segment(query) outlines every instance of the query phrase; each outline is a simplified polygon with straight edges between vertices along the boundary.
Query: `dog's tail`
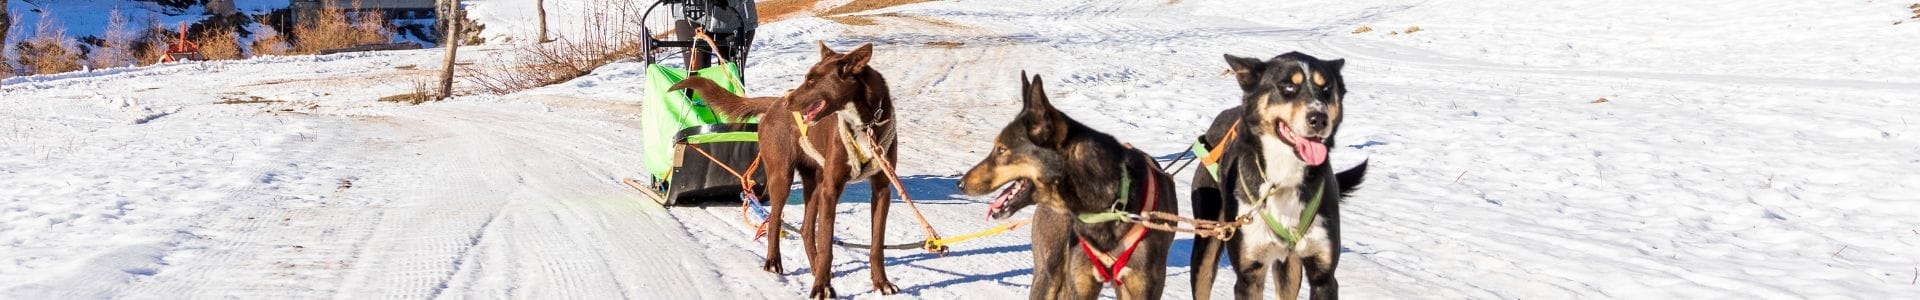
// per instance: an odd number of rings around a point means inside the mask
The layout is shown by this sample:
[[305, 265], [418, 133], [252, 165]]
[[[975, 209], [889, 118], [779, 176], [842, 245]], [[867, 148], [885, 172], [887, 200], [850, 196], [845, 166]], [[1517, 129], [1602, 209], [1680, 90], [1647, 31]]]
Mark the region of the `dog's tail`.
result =
[[691, 89], [706, 102], [708, 106], [725, 115], [737, 118], [757, 117], [767, 112], [778, 102], [780, 98], [769, 97], [743, 98], [726, 90], [711, 80], [700, 77], [691, 77], [673, 85], [667, 90], [676, 91], [684, 89]]
[[1349, 169], [1338, 172], [1335, 176], [1339, 183], [1341, 192], [1342, 200], [1354, 192], [1358, 190], [1360, 184], [1364, 182], [1365, 175], [1369, 160], [1363, 160], [1363, 162]]

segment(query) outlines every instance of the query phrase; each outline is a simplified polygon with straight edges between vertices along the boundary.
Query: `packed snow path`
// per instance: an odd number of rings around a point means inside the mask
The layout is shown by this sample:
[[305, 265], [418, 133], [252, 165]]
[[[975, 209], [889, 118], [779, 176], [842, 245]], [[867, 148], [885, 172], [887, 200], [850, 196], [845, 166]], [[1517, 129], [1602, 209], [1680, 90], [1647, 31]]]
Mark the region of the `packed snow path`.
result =
[[[989, 226], [982, 201], [953, 196], [955, 177], [981, 158], [998, 129], [1017, 111], [1016, 73], [1043, 74], [1054, 99], [1069, 115], [1155, 154], [1174, 157], [1211, 117], [1240, 97], [1219, 55], [1267, 57], [1290, 50], [1347, 60], [1348, 112], [1333, 162], [1340, 167], [1372, 159], [1368, 183], [1344, 206], [1343, 294], [1364, 298], [1598, 298], [1805, 297], [1913, 298], [1920, 230], [1920, 140], [1913, 137], [1920, 81], [1911, 50], [1920, 27], [1885, 25], [1904, 4], [1757, 4], [1731, 8], [1683, 2], [1601, 10], [1579, 9], [1522, 1], [1402, 4], [1234, 1], [995, 1], [991, 4], [932, 2], [862, 13], [876, 25], [850, 26], [812, 17], [765, 25], [748, 70], [753, 95], [772, 95], [794, 86], [816, 57], [816, 39], [843, 51], [863, 42], [880, 43], [873, 65], [887, 75], [900, 102], [903, 181], [941, 233], [956, 234]], [[643, 73], [636, 63], [615, 64], [574, 82], [503, 97], [471, 96], [416, 107], [374, 102], [374, 98], [406, 92], [438, 61], [433, 50], [176, 65], [9, 79], [0, 93], [0, 268], [0, 298], [219, 297], [268, 298], [455, 297], [796, 299], [812, 281], [797, 243], [786, 246], [787, 274], [760, 272], [763, 246], [749, 237], [734, 203], [662, 209], [615, 182], [641, 174], [634, 107]], [[888, 272], [907, 295], [923, 298], [1005, 299], [1022, 297], [1031, 276], [1025, 230], [960, 244], [946, 258], [909, 250], [888, 253]], [[836, 249], [835, 286], [843, 295], [872, 296], [863, 249]], [[839, 238], [866, 241], [866, 183], [842, 198]], [[1171, 260], [1168, 297], [1186, 299], [1190, 236], [1179, 236]], [[912, 219], [896, 208], [888, 241], [921, 239]], [[1222, 275], [1215, 297], [1226, 297], [1233, 278]], [[1691, 28], [1684, 40], [1662, 40], [1677, 27]], [[1749, 43], [1720, 48], [1695, 44], [1739, 40]], [[1601, 44], [1568, 35], [1634, 41]], [[1756, 27], [1773, 35], [1746, 38]]]

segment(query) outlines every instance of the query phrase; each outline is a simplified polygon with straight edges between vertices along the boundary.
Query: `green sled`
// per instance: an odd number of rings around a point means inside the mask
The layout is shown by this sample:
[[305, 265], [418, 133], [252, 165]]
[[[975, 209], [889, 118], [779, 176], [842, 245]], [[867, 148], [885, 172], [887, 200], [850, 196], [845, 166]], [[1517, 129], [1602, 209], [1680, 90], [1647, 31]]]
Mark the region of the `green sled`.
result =
[[[647, 67], [647, 98], [642, 105], [642, 141], [643, 161], [652, 178], [653, 188], [667, 195], [654, 198], [664, 205], [672, 205], [686, 198], [734, 198], [742, 191], [739, 179], [733, 172], [744, 172], [757, 156], [757, 119], [721, 115], [708, 107], [704, 102], [684, 91], [668, 91], [669, 87], [689, 77], [689, 72], [682, 69], [655, 64]], [[737, 94], [743, 93], [736, 64], [728, 63], [692, 72], [692, 76], [706, 78]], [[756, 173], [747, 175], [757, 181], [764, 176]], [[698, 147], [706, 152], [696, 151], [690, 147]]]

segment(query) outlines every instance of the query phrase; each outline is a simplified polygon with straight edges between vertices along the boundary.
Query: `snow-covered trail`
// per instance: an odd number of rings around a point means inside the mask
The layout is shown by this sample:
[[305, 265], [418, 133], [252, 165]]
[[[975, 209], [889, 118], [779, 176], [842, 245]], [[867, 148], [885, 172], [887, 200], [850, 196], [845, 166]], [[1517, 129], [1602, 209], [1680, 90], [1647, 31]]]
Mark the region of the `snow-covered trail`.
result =
[[[1749, 14], [1755, 21], [1687, 24], [1703, 32], [1737, 34], [1755, 23], [1804, 24], [1794, 11], [1824, 16], [1814, 26], [1773, 33], [1792, 41], [1838, 36], [1854, 48], [1820, 45], [1748, 53], [1787, 44], [1765, 39], [1734, 47], [1699, 46], [1715, 35], [1686, 31], [1693, 42], [1605, 44], [1593, 40], [1671, 33], [1664, 23], [1702, 20], [1685, 14], [1605, 15], [1530, 2], [1021, 1], [927, 2], [860, 13], [875, 25], [853, 26], [818, 18], [798, 18], [763, 26], [748, 72], [753, 95], [773, 95], [794, 86], [817, 57], [814, 40], [845, 51], [866, 41], [879, 44], [873, 65], [887, 75], [900, 102], [903, 182], [941, 233], [951, 235], [986, 228], [984, 202], [953, 195], [956, 177], [983, 156], [992, 138], [1017, 110], [1017, 73], [1042, 74], [1055, 103], [1074, 118], [1157, 155], [1175, 156], [1216, 112], [1240, 98], [1220, 54], [1265, 57], [1293, 50], [1347, 61], [1348, 111], [1333, 164], [1373, 161], [1367, 185], [1343, 206], [1346, 247], [1340, 274], [1344, 296], [1366, 298], [1620, 298], [1809, 297], [1913, 298], [1919, 240], [1920, 138], [1914, 137], [1920, 79], [1889, 63], [1914, 62], [1914, 55], [1874, 52], [1916, 42], [1896, 37], [1917, 27], [1885, 27], [1877, 11], [1839, 4], [1764, 3], [1702, 15]], [[634, 104], [644, 72], [636, 63], [617, 63], [573, 82], [502, 97], [474, 96], [414, 107], [372, 102], [374, 98], [407, 91], [439, 57], [432, 50], [162, 66], [7, 80], [0, 96], [0, 224], [0, 298], [225, 297], [259, 298], [468, 297], [591, 298], [796, 298], [813, 281], [797, 242], [785, 246], [786, 275], [760, 271], [763, 246], [741, 222], [737, 202], [663, 209], [615, 182], [640, 173]], [[1031, 267], [1026, 230], [961, 243], [945, 257], [908, 250], [888, 253], [888, 273], [911, 298], [1007, 299], [1024, 296]], [[864, 248], [835, 250], [834, 283], [843, 296], [872, 297]], [[841, 199], [838, 238], [867, 242], [867, 183], [858, 183]], [[1167, 297], [1188, 298], [1190, 236], [1178, 236], [1170, 262]], [[895, 205], [888, 242], [923, 238], [903, 205]], [[1601, 12], [1685, 11], [1698, 2], [1623, 5]], [[1501, 25], [1467, 23], [1486, 7], [1503, 7]], [[1221, 276], [1215, 297], [1227, 297], [1232, 276]], [[209, 104], [254, 97], [283, 103]], [[1428, 28], [1416, 33], [1385, 35], [1409, 24]], [[1349, 33], [1370, 23], [1373, 33]], [[1184, 188], [1191, 171], [1176, 175]]]
[[[513, 101], [485, 100], [402, 108], [370, 101], [416, 81], [412, 65], [434, 61], [428, 51], [160, 67], [149, 70], [110, 71], [72, 79], [44, 78], [9, 86], [31, 109], [8, 111], [16, 129], [7, 166], [51, 164], [21, 169], [8, 168], [6, 237], [9, 283], [0, 292], [17, 297], [174, 297], [190, 295], [248, 297], [480, 296], [506, 294], [539, 297], [720, 297], [734, 281], [720, 281], [707, 253], [671, 250], [700, 248], [662, 209], [615, 182], [639, 171], [632, 128], [606, 112], [564, 108], [578, 100], [520, 97]], [[102, 86], [134, 86], [138, 92], [74, 99], [79, 95], [100, 94]], [[284, 72], [320, 64], [357, 66], [320, 72]], [[226, 80], [190, 80], [224, 72], [256, 75]], [[100, 115], [84, 129], [62, 118]], [[228, 98], [282, 102], [254, 104], [215, 104]], [[764, 297], [753, 289], [732, 291], [733, 297]], [[667, 269], [685, 276], [654, 278]], [[37, 142], [63, 136], [74, 142]], [[66, 135], [39, 135], [64, 128]], [[109, 105], [69, 105], [99, 101]]]
[[[1292, 51], [1349, 60], [1350, 111], [1335, 164], [1374, 160], [1373, 179], [1351, 203], [1342, 281], [1348, 295], [1388, 298], [1410, 296], [1518, 298], [1599, 296], [1629, 298], [1746, 295], [1912, 295], [1915, 258], [1904, 254], [1920, 242], [1914, 232], [1920, 181], [1906, 171], [1920, 166], [1920, 153], [1907, 116], [1918, 112], [1911, 95], [1920, 94], [1920, 78], [1889, 76], [1867, 80], [1845, 67], [1806, 68], [1786, 73], [1730, 73], [1722, 70], [1773, 70], [1765, 66], [1716, 66], [1699, 69], [1612, 68], [1598, 65], [1516, 65], [1429, 49], [1434, 31], [1406, 40], [1348, 33], [1356, 26], [1383, 19], [1419, 19], [1424, 11], [1450, 11], [1443, 5], [1333, 5], [1319, 23], [1272, 22], [1255, 18], [1214, 18], [1222, 8], [1255, 9], [1238, 3], [1171, 5], [1156, 1], [1087, 1], [995, 5], [929, 4], [867, 14], [879, 25], [843, 27], [817, 20], [795, 20], [797, 31], [769, 35], [800, 38], [769, 42], [752, 74], [773, 77], [772, 92], [798, 82], [797, 71], [812, 62], [812, 39], [843, 49], [865, 42], [881, 43], [874, 65], [889, 76], [903, 104], [903, 170], [941, 179], [914, 189], [928, 196], [951, 194], [950, 179], [974, 162], [1016, 107], [1013, 75], [1023, 70], [1047, 76], [1055, 102], [1076, 118], [1152, 152], [1172, 157], [1216, 110], [1232, 105], [1238, 94], [1222, 71], [1221, 53], [1261, 57]], [[1187, 237], [1181, 237], [1172, 260], [1169, 295], [1185, 295]], [[993, 274], [1001, 264], [1024, 261], [1019, 255], [938, 259]], [[957, 210], [935, 209], [935, 224], [978, 224], [978, 203]], [[864, 237], [860, 218], [842, 218], [843, 236]], [[863, 286], [864, 273], [843, 274], [838, 286]], [[915, 237], [912, 222], [893, 221], [896, 234]], [[1863, 54], [1784, 52], [1773, 58]], [[1623, 53], [1578, 53], [1603, 62]], [[859, 250], [837, 253], [857, 267]], [[1853, 57], [1854, 63], [1912, 58]], [[1216, 296], [1224, 296], [1232, 278], [1222, 278]], [[732, 208], [715, 208], [706, 213], [728, 217]], [[1003, 238], [978, 247], [1003, 247]], [[865, 216], [856, 204], [848, 216]]]
[[[483, 105], [450, 104], [363, 115], [349, 113], [356, 122], [354, 143], [368, 147], [332, 156], [337, 163], [382, 166], [381, 171], [352, 174], [350, 187], [339, 187], [332, 197], [350, 203], [355, 199], [370, 199], [369, 203], [331, 205], [291, 210], [236, 211], [234, 217], [258, 218], [269, 225], [238, 224], [233, 236], [263, 240], [231, 242], [239, 244], [265, 243], [276, 247], [239, 246], [203, 266], [156, 276], [153, 283], [134, 289], [133, 294], [233, 294], [267, 296], [299, 296], [318, 292], [343, 297], [399, 296], [412, 297], [471, 296], [509, 294], [536, 297], [612, 298], [645, 295], [697, 297], [725, 287], [701, 278], [714, 276], [704, 253], [659, 251], [698, 247], [654, 206], [642, 205], [631, 191], [610, 183], [637, 160], [605, 153], [631, 152], [634, 144], [612, 139], [623, 129], [599, 121], [552, 117], [539, 105], [497, 104]], [[311, 281], [290, 281], [284, 286], [238, 284], [280, 271]], [[687, 278], [649, 278], [650, 271], [680, 270]]]

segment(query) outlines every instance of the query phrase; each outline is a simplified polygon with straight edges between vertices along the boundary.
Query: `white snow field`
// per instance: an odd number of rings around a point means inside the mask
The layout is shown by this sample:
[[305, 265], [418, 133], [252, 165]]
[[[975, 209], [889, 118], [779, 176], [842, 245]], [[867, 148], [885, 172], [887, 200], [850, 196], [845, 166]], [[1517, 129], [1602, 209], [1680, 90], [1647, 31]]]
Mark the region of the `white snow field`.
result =
[[[1072, 117], [1167, 159], [1178, 155], [1215, 113], [1240, 99], [1220, 55], [1267, 57], [1290, 51], [1347, 60], [1347, 115], [1333, 162], [1340, 168], [1371, 159], [1367, 183], [1343, 205], [1344, 251], [1339, 277], [1344, 297], [1372, 298], [1815, 298], [1920, 299], [1920, 142], [1920, 24], [1904, 1], [1426, 1], [1208, 1], [998, 0], [926, 2], [859, 13], [875, 24], [853, 26], [810, 16], [763, 24], [747, 73], [753, 95], [775, 95], [796, 85], [817, 57], [816, 40], [845, 51], [867, 41], [878, 45], [873, 65], [888, 76], [901, 110], [902, 179], [931, 221], [946, 235], [987, 228], [984, 200], [954, 195], [956, 177], [984, 156], [993, 137], [1018, 109], [1017, 73], [1042, 74], [1055, 102]], [[3, 79], [0, 88], [0, 298], [492, 298], [789, 299], [803, 297], [813, 280], [797, 242], [788, 241], [784, 275], [760, 271], [764, 246], [750, 237], [736, 203], [663, 208], [617, 182], [641, 174], [638, 111], [643, 67], [619, 62], [575, 81], [506, 96], [467, 96], [416, 106], [374, 101], [431, 80], [439, 49], [179, 64]], [[944, 257], [911, 250], [887, 253], [888, 271], [907, 299], [1004, 299], [1024, 297], [1032, 276], [1027, 230], [962, 243]], [[837, 248], [833, 284], [843, 296], [874, 298], [864, 249]], [[867, 183], [843, 196], [838, 238], [867, 241]], [[1167, 298], [1189, 299], [1191, 236], [1179, 235], [1170, 261]], [[895, 205], [888, 241], [923, 238], [903, 206]], [[510, 46], [464, 47], [467, 60], [494, 60]], [[1222, 274], [1213, 296], [1229, 298], [1233, 277]], [[525, 22], [498, 9], [487, 22]], [[496, 1], [474, 2], [478, 16]], [[1177, 175], [1184, 190], [1191, 169]]]

